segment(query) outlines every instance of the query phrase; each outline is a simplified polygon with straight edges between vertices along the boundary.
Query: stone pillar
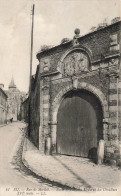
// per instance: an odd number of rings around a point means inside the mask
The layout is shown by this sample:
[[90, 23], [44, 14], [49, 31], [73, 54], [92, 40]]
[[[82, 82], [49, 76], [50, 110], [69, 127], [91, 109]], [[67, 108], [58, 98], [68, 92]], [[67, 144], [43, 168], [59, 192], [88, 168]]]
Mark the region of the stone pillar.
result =
[[105, 144], [104, 140], [100, 140], [99, 143], [97, 153], [97, 164], [102, 164], [104, 159], [104, 142]]

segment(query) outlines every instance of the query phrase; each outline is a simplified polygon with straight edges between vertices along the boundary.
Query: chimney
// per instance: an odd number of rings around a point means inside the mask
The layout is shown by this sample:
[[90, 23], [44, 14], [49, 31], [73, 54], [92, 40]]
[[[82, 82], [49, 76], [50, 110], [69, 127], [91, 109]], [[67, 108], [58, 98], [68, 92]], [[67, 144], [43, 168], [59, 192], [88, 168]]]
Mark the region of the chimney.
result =
[[3, 91], [4, 85], [4, 84], [0, 83], [0, 87]]

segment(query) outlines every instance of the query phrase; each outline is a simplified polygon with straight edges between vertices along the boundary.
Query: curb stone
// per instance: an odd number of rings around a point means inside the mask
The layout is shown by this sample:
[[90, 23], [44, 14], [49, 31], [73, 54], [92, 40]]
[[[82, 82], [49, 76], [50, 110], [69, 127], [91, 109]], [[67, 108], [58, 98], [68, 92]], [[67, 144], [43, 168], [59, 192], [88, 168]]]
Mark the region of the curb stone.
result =
[[10, 154], [9, 161], [10, 165], [14, 168], [15, 161], [14, 158], [15, 158], [17, 154], [17, 150], [18, 151], [20, 146], [23, 141], [24, 140], [26, 131], [25, 131], [23, 127], [23, 131], [19, 128], [21, 131], [19, 136], [14, 146], [12, 153]]

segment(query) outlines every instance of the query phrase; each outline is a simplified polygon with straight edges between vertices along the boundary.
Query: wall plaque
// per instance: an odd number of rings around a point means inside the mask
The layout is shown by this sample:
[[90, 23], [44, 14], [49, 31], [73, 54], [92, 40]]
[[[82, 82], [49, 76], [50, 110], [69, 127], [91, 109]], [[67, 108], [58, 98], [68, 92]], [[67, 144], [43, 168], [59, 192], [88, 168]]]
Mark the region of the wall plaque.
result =
[[67, 55], [63, 61], [64, 62], [60, 62], [57, 69], [64, 75], [71, 76], [75, 74], [83, 72], [87, 72], [89, 67], [89, 62], [88, 58], [84, 53], [80, 52], [76, 52], [78, 51], [71, 53]]

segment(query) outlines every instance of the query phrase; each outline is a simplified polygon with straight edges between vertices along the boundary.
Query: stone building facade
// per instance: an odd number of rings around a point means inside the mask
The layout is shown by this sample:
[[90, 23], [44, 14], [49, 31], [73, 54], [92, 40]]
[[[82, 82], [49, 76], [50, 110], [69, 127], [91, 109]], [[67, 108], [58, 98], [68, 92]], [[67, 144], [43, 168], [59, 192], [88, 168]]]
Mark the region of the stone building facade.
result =
[[7, 96], [4, 90], [3, 89], [4, 85], [2, 84], [0, 84], [0, 125], [3, 125], [7, 123]]
[[107, 162], [115, 161], [118, 166], [121, 157], [120, 153], [121, 137], [121, 76], [120, 53], [121, 41], [120, 37], [121, 31], [121, 22], [119, 21], [110, 25], [99, 28], [94, 31], [82, 36], [79, 35], [79, 29], [75, 29], [75, 35], [72, 40], [54, 47], [45, 51], [39, 52], [37, 56], [39, 63], [35, 77], [32, 80], [31, 96], [30, 125], [29, 135], [34, 144], [38, 147], [41, 153], [57, 153], [84, 157], [95, 156], [100, 140], [104, 140], [105, 144], [104, 159]]
[[6, 92], [7, 96], [8, 96], [7, 105], [8, 114], [7, 116], [8, 120], [11, 118], [13, 118], [14, 122], [15, 121], [19, 119], [20, 109], [21, 102], [23, 102], [26, 97], [26, 93], [25, 92], [21, 92], [16, 86], [14, 82], [14, 79], [12, 78], [10, 83], [9, 88]]

